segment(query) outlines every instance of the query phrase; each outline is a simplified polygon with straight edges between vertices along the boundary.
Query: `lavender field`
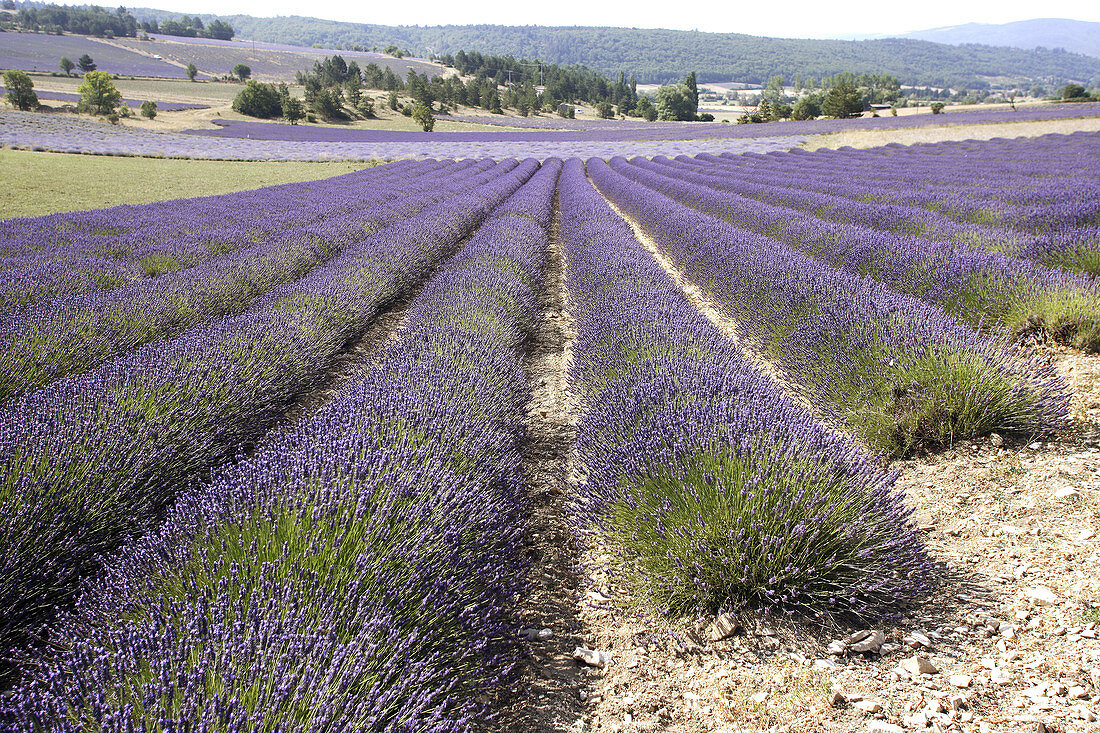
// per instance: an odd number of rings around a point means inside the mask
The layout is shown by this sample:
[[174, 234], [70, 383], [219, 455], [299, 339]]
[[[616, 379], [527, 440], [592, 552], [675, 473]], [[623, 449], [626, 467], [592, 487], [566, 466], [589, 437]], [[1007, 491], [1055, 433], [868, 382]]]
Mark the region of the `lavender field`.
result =
[[[225, 195], [2, 221], [0, 259], [0, 729], [22, 732], [106, 730], [465, 731], [507, 729], [534, 630], [520, 620], [537, 584], [534, 515], [547, 496], [559, 493], [570, 532], [614, 559], [647, 616], [681, 620], [726, 613], [831, 624], [880, 621], [930, 592], [935, 565], [889, 461], [995, 434], [1011, 442], [1053, 439], [1071, 428], [1070, 387], [1049, 363], [1051, 349], [1100, 352], [1100, 132], [818, 152], [681, 152], [617, 158], [615, 139], [498, 139], [496, 154], [400, 161], [337, 177]], [[165, 135], [123, 129], [102, 140], [148, 154], [324, 155], [368, 148], [376, 142]], [[49, 129], [47, 116], [12, 114], [0, 134], [62, 141], [73, 123]], [[549, 150], [607, 146], [592, 157], [507, 157], [519, 142]], [[533, 396], [556, 379], [565, 393], [555, 408]], [[538, 461], [554, 465], [554, 480], [539, 479]]]
[[[37, 99], [47, 102], [54, 101], [69, 103], [74, 105], [80, 101], [80, 95], [75, 93], [62, 92], [43, 90], [36, 90]], [[193, 103], [156, 101], [158, 111], [162, 112], [201, 109], [206, 109], [208, 105]], [[133, 108], [139, 108], [144, 100], [132, 98], [122, 98], [121, 103]], [[0, 95], [4, 95], [6, 89], [0, 85]]]
[[[481, 132], [433, 132], [430, 139], [449, 142], [483, 143], [488, 142], [635, 142], [734, 139], [761, 137], [787, 137], [855, 130], [892, 130], [940, 126], [1028, 122], [1100, 116], [1100, 104], [1059, 104], [1029, 107], [1014, 111], [1005, 109], [971, 110], [936, 115], [928, 114], [846, 120], [783, 121], [765, 124], [748, 124], [677, 122], [649, 122], [634, 120], [568, 120], [568, 129], [558, 129], [559, 121], [546, 118], [497, 118], [500, 124], [521, 124], [530, 129]], [[425, 138], [424, 134], [416, 132], [335, 128], [235, 120], [217, 121], [217, 128], [188, 131], [193, 134], [217, 137], [294, 141], [355, 142], [406, 142]], [[490, 120], [485, 116], [455, 117], [484, 124]]]
[[[259, 139], [248, 138], [248, 126], [230, 129], [242, 131], [241, 137], [154, 131], [138, 128], [109, 126], [106, 122], [85, 118], [0, 110], [0, 145], [20, 149], [89, 154], [233, 160], [387, 160], [411, 158], [432, 159], [475, 156], [499, 159], [517, 156], [549, 157], [606, 157], [631, 154], [666, 155], [737, 152], [765, 152], [789, 149], [804, 142], [805, 137], [791, 136], [730, 140], [722, 138], [635, 140], [628, 136], [610, 141], [599, 135], [569, 139], [552, 137], [537, 139], [499, 137], [505, 133], [454, 133], [459, 139], [440, 138], [438, 133], [352, 130], [312, 127], [306, 140], [269, 139], [268, 128], [283, 126], [257, 122]], [[351, 140], [340, 140], [349, 132]]]
[[60, 58], [64, 56], [74, 60], [87, 53], [95, 60], [98, 70], [125, 76], [186, 78], [185, 65], [179, 66], [164, 60], [152, 58], [152, 53], [143, 54], [120, 46], [109, 40], [75, 35], [52, 35], [40, 33], [3, 32], [0, 36], [0, 69], [14, 69], [50, 72], [57, 71]]

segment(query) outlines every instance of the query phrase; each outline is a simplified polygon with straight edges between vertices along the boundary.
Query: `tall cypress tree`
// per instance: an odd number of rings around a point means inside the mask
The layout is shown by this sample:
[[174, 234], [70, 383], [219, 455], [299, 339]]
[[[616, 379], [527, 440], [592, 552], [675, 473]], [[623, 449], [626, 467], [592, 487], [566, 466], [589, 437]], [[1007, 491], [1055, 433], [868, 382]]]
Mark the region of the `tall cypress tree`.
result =
[[689, 99], [691, 106], [691, 113], [694, 118], [697, 114], [699, 100], [699, 96], [696, 76], [696, 72], [692, 71], [687, 76], [684, 83], [687, 89]]

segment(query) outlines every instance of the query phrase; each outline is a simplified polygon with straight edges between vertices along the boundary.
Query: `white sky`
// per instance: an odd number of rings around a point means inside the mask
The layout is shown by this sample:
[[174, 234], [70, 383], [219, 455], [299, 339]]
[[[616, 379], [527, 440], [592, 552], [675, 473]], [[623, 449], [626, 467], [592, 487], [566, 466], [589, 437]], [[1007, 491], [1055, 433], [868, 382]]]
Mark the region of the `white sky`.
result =
[[1100, 21], [1100, 2], [1085, 0], [1048, 0], [1038, 5], [1032, 0], [862, 0], [844, 3], [798, 0], [751, 2], [732, 0], [687, 0], [682, 2], [563, 0], [532, 2], [512, 0], [479, 0], [475, 2], [448, 0], [420, 0], [416, 2], [363, 2], [359, 0], [316, 0], [304, 5], [298, 0], [144, 0], [138, 4], [176, 11], [267, 16], [297, 14], [336, 20], [393, 25], [428, 25], [488, 23], [507, 25], [599, 25], [747, 33], [783, 37], [847, 37], [860, 34], [889, 34], [971, 22], [1000, 23], [1039, 17]]

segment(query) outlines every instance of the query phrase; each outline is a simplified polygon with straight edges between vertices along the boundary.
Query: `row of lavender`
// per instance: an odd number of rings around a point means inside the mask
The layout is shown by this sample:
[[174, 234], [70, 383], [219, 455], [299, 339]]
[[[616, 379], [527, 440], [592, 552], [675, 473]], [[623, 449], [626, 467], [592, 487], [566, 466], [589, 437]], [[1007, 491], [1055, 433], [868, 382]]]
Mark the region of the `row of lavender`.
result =
[[940, 445], [995, 429], [1024, 433], [1057, 429], [1065, 418], [1068, 402], [1064, 384], [1053, 372], [1018, 354], [996, 337], [983, 336], [936, 307], [892, 289], [877, 281], [809, 257], [780, 240], [696, 211], [634, 180], [630, 173], [639, 169], [622, 160], [608, 162], [589, 160], [589, 173], [600, 190], [640, 226], [685, 274], [735, 322], [740, 336], [779, 368], [817, 412], [878, 450], [902, 454], [918, 444]]
[[[816, 151], [813, 155], [802, 151], [763, 157], [725, 158], [724, 163], [741, 162], [740, 171], [795, 168], [806, 173], [812, 189], [857, 196], [872, 201], [921, 206], [977, 223], [1009, 219], [1013, 226], [1047, 228], [1067, 223], [1054, 209], [1046, 216], [1025, 207], [1089, 203], [1089, 191], [1095, 191], [1097, 172], [1093, 159], [1097, 145], [1097, 132], [1078, 132], [1067, 135], [1049, 134], [1030, 140], [955, 141], [928, 145], [901, 146], [895, 144], [863, 150]], [[849, 177], [828, 179], [842, 166]]]
[[[250, 196], [256, 212], [270, 211], [282, 230], [273, 230], [269, 222], [257, 236], [234, 226], [231, 236], [248, 243], [222, 255], [198, 260], [194, 266], [113, 289], [54, 294], [45, 288], [61, 283], [75, 290], [84, 284], [84, 272], [74, 279], [65, 279], [81, 261], [91, 269], [100, 258], [80, 259], [84, 250], [115, 247], [125, 251], [128, 235], [91, 237], [45, 254], [60, 261], [13, 270], [7, 277], [8, 287], [37, 295], [35, 302], [14, 312], [0, 324], [1, 363], [0, 404], [65, 375], [78, 374], [134, 347], [161, 339], [218, 316], [237, 313], [279, 285], [294, 281], [380, 230], [470, 186], [478, 186], [494, 174], [492, 161], [464, 161], [451, 164], [421, 164], [386, 166], [387, 175], [341, 177], [317, 185], [313, 198], [328, 202], [300, 207], [300, 217], [281, 216], [278, 209], [287, 202], [277, 195], [266, 202]], [[142, 245], [147, 257], [164, 257], [175, 245], [156, 241]], [[44, 270], [59, 273], [52, 281], [44, 275]], [[107, 210], [105, 217], [126, 213]], [[187, 222], [185, 213], [174, 221]]]
[[[595, 528], [628, 561], [627, 574], [662, 612], [679, 614], [761, 607], [774, 611], [871, 615], [914, 596], [926, 587], [930, 565], [891, 475], [851, 441], [834, 435], [746, 360], [737, 347], [692, 306], [585, 177], [581, 161], [569, 161], [563, 173], [560, 198], [566, 271], [569, 305], [577, 327], [570, 381], [581, 402], [576, 452], [586, 479], [579, 484], [574, 509], [581, 523]], [[609, 171], [590, 161], [593, 178], [606, 187]]]
[[0, 647], [25, 647], [56, 606], [71, 599], [81, 578], [95, 571], [99, 555], [152, 528], [163, 508], [190, 479], [250, 444], [278, 419], [294, 396], [315, 385], [349, 340], [364, 332], [379, 311], [432, 267], [538, 168], [537, 161], [495, 163], [484, 178], [470, 180], [465, 191], [346, 246], [340, 254], [301, 279], [276, 286], [237, 315], [213, 319], [170, 339], [162, 339], [122, 354], [85, 373], [66, 376], [16, 398], [0, 410], [0, 513], [4, 526], [0, 538]]
[[41, 294], [77, 292], [122, 286], [155, 275], [191, 267], [217, 255], [245, 248], [290, 229], [307, 226], [337, 214], [366, 210], [361, 192], [386, 182], [388, 186], [419, 175], [430, 175], [443, 164], [434, 162], [420, 165], [404, 164], [364, 170], [318, 183], [313, 181], [281, 185], [220, 196], [185, 199], [142, 205], [124, 205], [103, 209], [6, 220], [0, 239], [0, 271], [30, 273], [4, 285], [3, 306], [5, 311], [33, 301]]
[[1066, 343], [1093, 351], [1100, 347], [1100, 288], [1092, 277], [1051, 268], [1035, 262], [925, 234], [886, 230], [863, 223], [870, 217], [895, 222], [890, 206], [858, 202], [818, 193], [754, 183], [722, 165], [684, 161], [634, 159], [630, 162], [613, 158], [611, 165], [625, 176], [715, 218], [774, 239], [854, 275], [871, 277], [895, 290], [926, 301], [975, 326], [1020, 333], [1041, 328]]
[[967, 142], [869, 151], [844, 151], [839, 154], [784, 154], [744, 158], [703, 156], [696, 163], [717, 175], [734, 175], [743, 187], [738, 193], [816, 212], [818, 216], [841, 221], [855, 220], [864, 225], [901, 233], [911, 233], [969, 246], [976, 246], [1095, 275], [1100, 273], [1100, 172], [1093, 161], [1100, 146], [1100, 133], [1043, 136], [1031, 144], [1020, 141]]
[[527, 388], [521, 349], [538, 320], [536, 288], [542, 276], [559, 163], [549, 162], [496, 211], [456, 256], [445, 264], [411, 303], [397, 342], [384, 349], [373, 366], [316, 415], [279, 433], [256, 454], [185, 494], [159, 530], [108, 561], [106, 580], [92, 585], [57, 629], [65, 650], [41, 663], [6, 702], [4, 713], [13, 730], [141, 729], [154, 720], [164, 729], [328, 731], [365, 730], [479, 730], [489, 712], [483, 694], [508, 680], [518, 657], [507, 616], [523, 584], [524, 495], [518, 451]]
[[420, 132], [332, 128], [237, 120], [220, 120], [217, 127], [191, 130], [192, 134], [214, 137], [245, 138], [258, 140], [349, 142], [407, 142], [426, 138], [447, 142], [518, 142], [642, 141], [789, 136], [799, 136], [859, 129], [902, 129], [928, 126], [1036, 121], [1100, 116], [1100, 106], [1089, 104], [1058, 104], [1024, 108], [1017, 111], [1005, 110], [968, 111], [947, 115], [922, 114], [888, 118], [866, 118], [851, 120], [828, 120], [774, 123], [766, 125], [738, 125], [718, 123], [659, 123], [642, 126], [611, 124], [579, 130], [544, 130], [536, 129], [471, 132], [433, 132], [430, 136]]
[[407, 133], [403, 140], [386, 139], [374, 142], [289, 141], [227, 137], [217, 138], [123, 126], [115, 126], [89, 119], [0, 109], [0, 146], [24, 149], [86, 154], [234, 160], [368, 160], [376, 159], [489, 157], [498, 159], [519, 156], [532, 156], [541, 159], [564, 156], [607, 156], [625, 153], [639, 153], [675, 155], [683, 153], [784, 150], [803, 142], [804, 138], [789, 136], [748, 137], [738, 140], [715, 137], [694, 139], [689, 136], [647, 142], [628, 139], [606, 141], [595, 135], [580, 139], [549, 138], [538, 143], [527, 140], [501, 140], [491, 135], [480, 142], [443, 141], [434, 133]]

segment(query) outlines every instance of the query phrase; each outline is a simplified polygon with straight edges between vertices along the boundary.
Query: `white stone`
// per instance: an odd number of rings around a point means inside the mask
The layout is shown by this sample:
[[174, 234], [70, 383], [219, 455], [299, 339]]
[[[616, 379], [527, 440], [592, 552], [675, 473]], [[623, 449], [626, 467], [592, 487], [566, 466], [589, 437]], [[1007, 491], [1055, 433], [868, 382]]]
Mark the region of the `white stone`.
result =
[[1057, 601], [1057, 597], [1053, 591], [1049, 588], [1044, 586], [1036, 586], [1027, 592], [1028, 597], [1040, 605], [1052, 605]]
[[731, 636], [740, 628], [740, 624], [735, 617], [728, 613], [724, 613], [717, 616], [710, 630], [710, 639], [713, 641], [721, 641]]
[[898, 666], [911, 675], [915, 676], [923, 674], [935, 674], [939, 672], [938, 667], [928, 659], [920, 656], [916, 656], [903, 660]]
[[960, 688], [967, 688], [971, 685], [972, 679], [969, 675], [961, 674], [954, 674], [949, 677], [949, 682], [953, 687]]
[[1071, 487], [1062, 487], [1054, 492], [1054, 498], [1060, 500], [1072, 498], [1078, 496], [1079, 492], [1075, 489]]
[[877, 702], [866, 700], [861, 700], [852, 703], [854, 707], [868, 714], [880, 713], [883, 707]]
[[605, 668], [611, 664], [612, 660], [609, 653], [602, 651], [589, 649], [582, 647], [577, 647], [574, 651], [573, 656], [574, 660], [598, 668]]
[[885, 634], [880, 630], [865, 630], [853, 634], [846, 641], [847, 646], [851, 651], [859, 653], [872, 652], [877, 652], [885, 641]]

